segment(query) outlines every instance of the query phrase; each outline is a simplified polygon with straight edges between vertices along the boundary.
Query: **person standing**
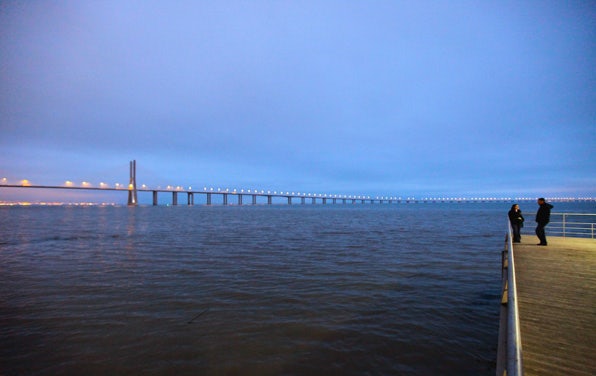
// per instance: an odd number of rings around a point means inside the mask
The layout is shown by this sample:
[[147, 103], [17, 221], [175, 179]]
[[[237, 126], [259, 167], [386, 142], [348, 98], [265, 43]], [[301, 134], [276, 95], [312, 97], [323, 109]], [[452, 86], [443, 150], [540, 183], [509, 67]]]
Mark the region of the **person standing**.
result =
[[536, 219], [537, 225], [536, 230], [536, 234], [540, 241], [539, 246], [547, 246], [547, 241], [545, 233], [545, 226], [549, 223], [550, 219], [550, 212], [553, 207], [554, 206], [546, 202], [544, 198], [539, 198], [537, 201], [539, 208], [536, 214]]
[[513, 204], [508, 214], [511, 226], [513, 233], [513, 243], [521, 243], [521, 236], [520, 231], [523, 226], [524, 218], [518, 204]]

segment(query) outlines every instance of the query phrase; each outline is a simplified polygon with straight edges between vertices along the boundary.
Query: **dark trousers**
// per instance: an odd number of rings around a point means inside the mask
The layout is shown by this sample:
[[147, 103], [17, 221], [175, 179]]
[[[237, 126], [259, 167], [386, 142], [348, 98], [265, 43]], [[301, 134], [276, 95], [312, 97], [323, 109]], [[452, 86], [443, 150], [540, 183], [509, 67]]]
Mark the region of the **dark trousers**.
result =
[[513, 233], [513, 242], [520, 242], [521, 240], [520, 229], [521, 231], [521, 226], [518, 222], [518, 224], [511, 224], [512, 229]]
[[547, 245], [547, 242], [545, 232], [545, 226], [548, 224], [544, 223], [538, 223], [537, 227], [536, 228], [536, 234], [540, 241], [540, 244], [545, 245]]

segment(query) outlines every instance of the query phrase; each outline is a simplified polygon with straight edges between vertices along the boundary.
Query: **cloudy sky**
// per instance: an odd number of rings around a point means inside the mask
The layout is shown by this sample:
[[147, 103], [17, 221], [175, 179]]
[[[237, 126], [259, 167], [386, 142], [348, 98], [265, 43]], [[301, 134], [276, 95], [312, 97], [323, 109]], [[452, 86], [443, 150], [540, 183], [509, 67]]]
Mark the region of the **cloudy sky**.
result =
[[[129, 160], [137, 159], [138, 184], [271, 189], [329, 193], [411, 196], [596, 196], [596, 5], [595, 1], [325, 1], [72, 1], [0, 1], [0, 177], [12, 182], [27, 178], [34, 184], [61, 184], [65, 181], [127, 183]], [[0, 200], [8, 196], [7, 189], [0, 189]]]

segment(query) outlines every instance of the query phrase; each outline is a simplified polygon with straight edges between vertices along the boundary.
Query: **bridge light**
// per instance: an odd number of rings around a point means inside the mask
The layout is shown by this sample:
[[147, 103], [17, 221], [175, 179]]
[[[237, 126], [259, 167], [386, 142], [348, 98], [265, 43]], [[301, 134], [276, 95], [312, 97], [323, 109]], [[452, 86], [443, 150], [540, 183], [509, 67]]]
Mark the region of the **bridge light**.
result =
[[73, 182], [68, 180], [66, 181], [65, 182], [65, 186], [69, 187], [73, 185]]

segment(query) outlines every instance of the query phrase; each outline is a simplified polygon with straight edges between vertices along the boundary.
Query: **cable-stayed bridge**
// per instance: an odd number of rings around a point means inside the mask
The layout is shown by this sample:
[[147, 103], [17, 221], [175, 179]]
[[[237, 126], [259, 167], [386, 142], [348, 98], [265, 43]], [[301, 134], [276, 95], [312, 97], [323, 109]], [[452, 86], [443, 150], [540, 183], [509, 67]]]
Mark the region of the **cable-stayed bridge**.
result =
[[[116, 183], [113, 187], [105, 183], [100, 183], [97, 187], [88, 182], [82, 182], [79, 186], [68, 180], [62, 185], [35, 185], [26, 180], [22, 180], [17, 184], [9, 184], [5, 178], [0, 180], [0, 188], [58, 189], [62, 190], [93, 191], [122, 191], [127, 192], [128, 198], [127, 202], [130, 207], [138, 205], [138, 192], [144, 192], [151, 193], [153, 206], [160, 204], [158, 198], [160, 194], [171, 194], [171, 205], [178, 205], [180, 195], [186, 195], [186, 204], [195, 205], [195, 196], [204, 195], [206, 205], [211, 205], [216, 202], [225, 205], [233, 204], [242, 205], [272, 204], [280, 199], [290, 205], [294, 203], [307, 204], [358, 204], [379, 204], [431, 202], [508, 202], [535, 201], [534, 197], [500, 198], [481, 197], [467, 198], [444, 197], [424, 198], [385, 196], [352, 195], [313, 193], [248, 189], [227, 189], [205, 187], [201, 189], [185, 188], [181, 186], [168, 186], [164, 188], [150, 188], [145, 185], [137, 186], [136, 175], [136, 161], [132, 160], [129, 165], [130, 178], [128, 186]], [[550, 201], [596, 201], [596, 198], [549, 198]], [[213, 200], [216, 195], [219, 200]]]

